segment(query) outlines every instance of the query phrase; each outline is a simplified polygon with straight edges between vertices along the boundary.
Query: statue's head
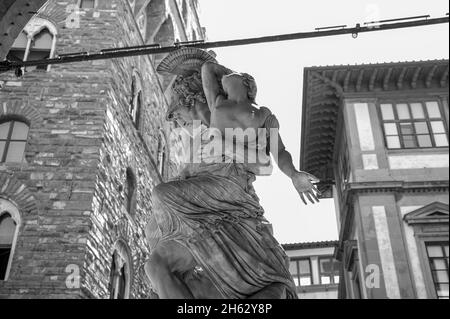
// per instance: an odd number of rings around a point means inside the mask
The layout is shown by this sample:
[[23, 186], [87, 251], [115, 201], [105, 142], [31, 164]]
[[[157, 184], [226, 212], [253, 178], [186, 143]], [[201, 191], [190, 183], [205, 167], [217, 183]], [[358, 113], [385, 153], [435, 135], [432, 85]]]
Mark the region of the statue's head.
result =
[[191, 75], [187, 76], [178, 75], [172, 87], [172, 91], [171, 92], [172, 96], [169, 109], [165, 116], [168, 121], [177, 121], [182, 126], [187, 126], [195, 120], [199, 120], [196, 116], [194, 112], [196, 104], [201, 104], [207, 107], [207, 103], [202, 84], [200, 73], [196, 72]]
[[231, 74], [223, 76], [222, 81], [222, 85], [224, 90], [227, 95], [230, 95], [230, 91], [231, 92], [246, 90], [248, 99], [255, 104], [257, 92], [257, 87], [255, 79], [250, 75], [246, 73], [231, 73]]

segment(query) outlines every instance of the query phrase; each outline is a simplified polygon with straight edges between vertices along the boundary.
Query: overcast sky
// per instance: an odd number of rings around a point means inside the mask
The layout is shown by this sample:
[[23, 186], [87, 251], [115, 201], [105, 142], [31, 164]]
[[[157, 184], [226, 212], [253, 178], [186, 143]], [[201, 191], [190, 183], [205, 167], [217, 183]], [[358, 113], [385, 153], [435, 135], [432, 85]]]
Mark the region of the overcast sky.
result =
[[[362, 34], [355, 41], [350, 35], [236, 47], [215, 49], [219, 61], [232, 69], [252, 74], [256, 79], [259, 91], [257, 100], [258, 104], [269, 107], [277, 116], [281, 125], [280, 133], [288, 149], [293, 155], [295, 166], [299, 166], [302, 95], [302, 84], [303, 68], [316, 65], [351, 64], [436, 59], [449, 58], [449, 26], [444, 25]], [[433, 17], [445, 16], [448, 11], [448, 0], [317, 0], [311, 1], [295, 0], [199, 0], [201, 22], [206, 28], [209, 41], [223, 40], [308, 31], [313, 31], [316, 27], [346, 24], [350, 26], [369, 21], [429, 14]], [[329, 240], [336, 240], [338, 236], [333, 200], [325, 200], [314, 206], [304, 206], [289, 179], [277, 169], [274, 174], [269, 177], [258, 177], [255, 187], [267, 217], [274, 227], [275, 237], [282, 243]]]

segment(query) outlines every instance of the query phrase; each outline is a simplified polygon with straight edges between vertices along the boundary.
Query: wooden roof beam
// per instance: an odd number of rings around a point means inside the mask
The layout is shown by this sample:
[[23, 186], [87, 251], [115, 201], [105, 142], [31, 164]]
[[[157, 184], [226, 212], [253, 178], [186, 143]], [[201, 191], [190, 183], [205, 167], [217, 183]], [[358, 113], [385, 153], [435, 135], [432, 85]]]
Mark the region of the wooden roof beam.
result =
[[383, 88], [386, 92], [389, 88], [389, 84], [390, 78], [393, 70], [392, 66], [391, 68], [389, 68], [385, 74], [383, 82]]
[[325, 76], [325, 72], [322, 72], [322, 74], [317, 73], [319, 72], [314, 71], [310, 73], [314, 78], [322, 80], [324, 84], [327, 84], [336, 89], [337, 94], [340, 95], [343, 93], [343, 89], [342, 88], [338, 83], [331, 80]]
[[400, 91], [403, 87], [403, 81], [406, 74], [408, 70], [408, 68], [407, 67], [403, 67], [397, 80], [397, 87]]
[[378, 70], [376, 67], [372, 72], [370, 79], [369, 86], [369, 90], [372, 91], [373, 91], [373, 90], [375, 86], [376, 78], [378, 74]]
[[356, 90], [358, 93], [361, 89], [364, 73], [364, 68], [360, 69], [360, 72], [359, 72], [357, 81], [356, 86]]
[[449, 67], [449, 65], [447, 65], [447, 67], [445, 71], [444, 72], [441, 77], [440, 82], [441, 87], [445, 87], [448, 81]]
[[348, 70], [345, 76], [343, 87], [344, 91], [348, 91], [350, 80], [352, 72], [351, 70]]
[[431, 87], [432, 81], [438, 67], [438, 65], [434, 65], [430, 70], [428, 73], [426, 80], [426, 87], [429, 88]]
[[420, 73], [422, 69], [423, 68], [419, 66], [417, 67], [416, 68], [411, 81], [411, 86], [413, 89], [417, 88], [417, 83]]

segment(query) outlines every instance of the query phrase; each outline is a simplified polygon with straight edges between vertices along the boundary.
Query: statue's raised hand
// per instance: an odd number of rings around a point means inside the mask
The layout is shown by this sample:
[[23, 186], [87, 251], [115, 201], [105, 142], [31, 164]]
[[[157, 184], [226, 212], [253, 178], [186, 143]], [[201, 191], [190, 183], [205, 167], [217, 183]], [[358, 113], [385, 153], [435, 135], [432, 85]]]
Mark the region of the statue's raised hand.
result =
[[304, 204], [307, 205], [307, 199], [313, 204], [319, 201], [318, 196], [322, 195], [313, 183], [321, 181], [316, 177], [306, 172], [295, 172], [292, 177], [292, 181]]

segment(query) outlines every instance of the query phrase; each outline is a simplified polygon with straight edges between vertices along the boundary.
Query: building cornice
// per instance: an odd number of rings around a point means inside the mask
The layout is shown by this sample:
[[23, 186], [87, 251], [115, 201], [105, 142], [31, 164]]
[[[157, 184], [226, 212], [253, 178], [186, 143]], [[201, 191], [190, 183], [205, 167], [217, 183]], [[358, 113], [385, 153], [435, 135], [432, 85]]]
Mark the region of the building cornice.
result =
[[300, 169], [311, 173], [323, 180], [330, 180], [334, 179], [333, 166], [333, 155], [337, 131], [337, 125], [339, 110], [345, 98], [378, 98], [382, 96], [398, 94], [416, 94], [420, 92], [424, 94], [434, 93], [441, 96], [448, 95], [448, 80], [449, 60], [432, 60], [427, 61], [392, 63], [314, 67], [304, 68], [303, 96], [301, 152]]
[[307, 249], [324, 248], [335, 247], [338, 245], [338, 241], [321, 241], [317, 242], [311, 242], [297, 243], [283, 244], [282, 247], [286, 250], [292, 250]]
[[390, 194], [407, 193], [420, 193], [431, 192], [435, 193], [439, 192], [444, 193], [449, 193], [449, 181], [424, 181], [422, 182], [376, 182], [354, 183], [349, 183], [344, 191], [343, 197], [345, 200], [344, 206], [340, 208], [343, 213], [341, 223], [342, 226], [340, 231], [338, 244], [335, 253], [335, 257], [339, 260], [344, 249], [345, 243], [349, 241], [350, 237], [349, 237], [355, 210], [352, 207], [355, 197], [360, 194], [371, 193], [386, 193]]
[[423, 192], [449, 192], [449, 180], [446, 181], [431, 181], [409, 182], [402, 181], [386, 182], [372, 182], [352, 183], [348, 183], [345, 191], [355, 193], [381, 193], [388, 192], [386, 193], [399, 192], [407, 193], [410, 192], [416, 193]]

